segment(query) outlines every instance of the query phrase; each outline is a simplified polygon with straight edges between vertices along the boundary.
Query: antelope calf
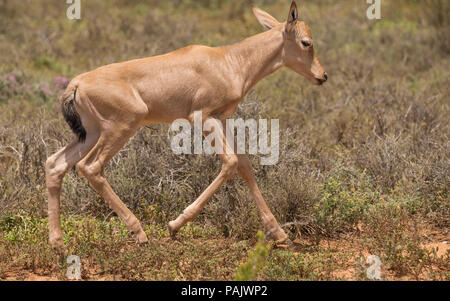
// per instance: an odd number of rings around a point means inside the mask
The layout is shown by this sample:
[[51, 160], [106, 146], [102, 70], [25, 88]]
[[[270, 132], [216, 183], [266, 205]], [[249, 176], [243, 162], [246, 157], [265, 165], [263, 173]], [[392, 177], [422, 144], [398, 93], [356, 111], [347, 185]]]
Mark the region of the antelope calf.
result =
[[[49, 157], [46, 163], [46, 183], [48, 195], [49, 240], [53, 248], [64, 249], [60, 219], [60, 201], [61, 183], [66, 172], [75, 165], [81, 174], [86, 177], [91, 185], [107, 202], [134, 235], [139, 243], [147, 243], [147, 237], [138, 220], [119, 198], [104, 177], [103, 171], [106, 164], [136, 132], [139, 127], [157, 123], [170, 123], [179, 118], [185, 118], [192, 122], [195, 111], [202, 111], [202, 121], [213, 118], [217, 120], [215, 125], [218, 129], [235, 112], [240, 101], [257, 82], [281, 67], [286, 66], [305, 77], [313, 84], [321, 86], [327, 79], [327, 75], [315, 53], [310, 29], [304, 22], [299, 20], [296, 3], [292, 2], [286, 22], [281, 23], [264, 11], [253, 6], [253, 12], [266, 31], [232, 45], [220, 47], [190, 46], [162, 55], [108, 65], [80, 75], [72, 80], [61, 97], [63, 116], [77, 137], [68, 145]], [[250, 161], [246, 155], [238, 155], [227, 145], [224, 132], [222, 136], [224, 151], [219, 156], [222, 162], [222, 169], [216, 178], [199, 197], [168, 225], [171, 235], [175, 235], [178, 230], [189, 221], [195, 218], [215, 192], [237, 172], [245, 181], [260, 212], [263, 225], [276, 241], [285, 243], [290, 241], [265, 202], [255, 180]]]

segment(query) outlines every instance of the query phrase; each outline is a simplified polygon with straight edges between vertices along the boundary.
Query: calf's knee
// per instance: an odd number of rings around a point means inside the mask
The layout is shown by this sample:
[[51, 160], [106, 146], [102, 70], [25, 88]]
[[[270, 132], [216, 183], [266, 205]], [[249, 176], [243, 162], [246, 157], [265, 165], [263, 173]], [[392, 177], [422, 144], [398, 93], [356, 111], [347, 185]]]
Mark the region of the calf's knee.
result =
[[51, 156], [46, 160], [45, 167], [46, 183], [48, 187], [52, 187], [54, 186], [58, 187], [60, 185], [66, 171], [66, 168], [64, 164], [62, 164], [58, 165], [56, 160], [54, 156]]
[[222, 167], [222, 172], [224, 176], [227, 180], [234, 176], [237, 171], [238, 167], [238, 160], [237, 156], [231, 156], [224, 160]]

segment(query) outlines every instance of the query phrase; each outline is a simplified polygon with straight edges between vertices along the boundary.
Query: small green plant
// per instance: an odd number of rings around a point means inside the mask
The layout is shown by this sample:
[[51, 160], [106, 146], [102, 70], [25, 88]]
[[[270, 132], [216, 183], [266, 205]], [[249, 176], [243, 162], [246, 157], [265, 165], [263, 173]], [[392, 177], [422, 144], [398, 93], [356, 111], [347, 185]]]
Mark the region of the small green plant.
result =
[[[300, 222], [283, 228], [302, 242], [297, 251], [277, 249], [271, 251], [263, 268], [252, 276], [262, 280], [324, 280], [349, 279], [368, 280], [366, 257], [356, 264], [358, 253], [380, 256], [385, 280], [450, 280], [449, 254], [432, 253], [430, 239], [447, 237], [450, 225], [449, 152], [448, 143], [450, 103], [448, 97], [450, 38], [449, 0], [424, 0], [420, 1], [386, 1], [382, 22], [368, 23], [364, 13], [355, 13], [354, 3], [339, 4], [339, 20], [315, 23], [313, 35], [322, 41], [320, 56], [328, 58], [324, 66], [333, 76], [320, 90], [287, 68], [283, 68], [250, 90], [232, 118], [278, 118], [280, 122], [280, 159], [276, 166], [261, 166], [257, 157], [251, 156], [259, 189], [280, 223]], [[67, 265], [64, 258], [57, 259], [48, 242], [47, 199], [45, 168], [46, 158], [68, 143], [74, 137], [61, 115], [58, 97], [74, 76], [106, 64], [161, 54], [192, 44], [216, 46], [234, 43], [262, 31], [246, 0], [211, 0], [125, 1], [89, 1], [89, 10], [106, 12], [102, 14], [85, 14], [81, 22], [68, 22], [64, 12], [68, 5], [62, 2], [41, 9], [41, 1], [0, 1], [1, 54], [0, 59], [0, 277], [22, 279], [24, 273], [39, 273], [65, 279]], [[192, 223], [179, 232], [177, 242], [168, 238], [167, 224], [198, 197], [220, 172], [220, 161], [214, 156], [179, 156], [170, 151], [170, 141], [167, 137], [168, 125], [151, 125], [139, 130], [122, 151], [116, 154], [105, 169], [105, 175], [115, 192], [141, 221], [152, 242], [138, 247], [124, 225], [84, 178], [77, 175], [76, 168], [69, 171], [64, 179], [61, 203], [63, 238], [69, 253], [79, 256], [83, 262], [83, 280], [233, 280], [240, 264], [248, 261], [249, 240], [261, 226], [260, 216], [244, 181], [236, 179], [227, 182]], [[312, 22], [325, 18], [337, 10], [334, 1], [308, 1], [307, 8]], [[265, 9], [283, 19], [286, 2], [279, 0], [256, 1]], [[345, 16], [350, 17], [356, 26], [348, 26]], [[373, 52], [374, 47], [382, 47], [383, 51]], [[361, 1], [361, 10], [368, 7]]]
[[356, 225], [361, 219], [370, 204], [376, 196], [376, 192], [371, 192], [368, 183], [360, 184], [355, 187], [346, 187], [337, 179], [331, 177], [322, 185], [323, 196], [321, 200], [315, 204], [314, 211], [314, 215], [316, 222], [322, 230], [325, 235], [331, 236], [338, 232]]
[[262, 231], [258, 231], [257, 236], [258, 240], [254, 250], [249, 251], [249, 255], [247, 261], [239, 266], [235, 275], [234, 280], [239, 281], [246, 281], [255, 280], [261, 270], [267, 262], [267, 258], [269, 254], [270, 250], [270, 245], [265, 242], [264, 234]]

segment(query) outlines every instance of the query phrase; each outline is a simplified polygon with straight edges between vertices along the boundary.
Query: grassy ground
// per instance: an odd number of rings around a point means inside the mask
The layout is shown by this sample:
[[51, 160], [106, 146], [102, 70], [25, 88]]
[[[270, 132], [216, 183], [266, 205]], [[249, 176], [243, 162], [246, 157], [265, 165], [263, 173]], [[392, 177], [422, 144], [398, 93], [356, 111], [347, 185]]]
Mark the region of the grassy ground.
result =
[[[218, 192], [196, 220], [183, 229], [175, 242], [169, 238], [166, 225], [200, 194], [219, 172], [220, 164], [215, 156], [178, 156], [171, 153], [166, 126], [152, 126], [142, 129], [111, 161], [105, 172], [116, 192], [141, 220], [151, 241], [147, 246], [137, 247], [126, 230], [104, 202], [73, 169], [64, 180], [62, 203], [64, 238], [70, 253], [81, 257], [83, 279], [143, 279], [150, 280], [233, 279], [245, 273], [246, 263], [257, 264], [259, 272], [247, 278], [278, 280], [305, 280], [366, 279], [367, 257], [372, 254], [380, 256], [383, 279], [450, 279], [448, 242], [450, 238], [450, 149], [449, 145], [450, 81], [449, 3], [444, 0], [412, 1], [382, 1], [382, 20], [367, 20], [365, 1], [321, 1], [300, 2], [300, 15], [311, 27], [318, 55], [330, 78], [324, 87], [313, 87], [304, 79], [288, 70], [281, 70], [259, 83], [242, 102], [236, 115], [245, 118], [280, 118], [280, 162], [274, 166], [260, 166], [258, 158], [252, 158], [261, 190], [277, 218], [297, 244], [293, 250], [276, 249], [260, 241], [254, 253], [257, 231], [262, 228], [257, 211], [242, 180], [235, 177]], [[70, 22], [65, 16], [66, 4], [43, 1], [0, 1], [0, 212], [0, 279], [64, 279], [67, 265], [64, 258], [56, 256], [47, 243], [46, 197], [43, 166], [47, 157], [72, 139], [72, 134], [59, 113], [58, 96], [72, 76], [108, 63], [161, 54], [189, 44], [221, 45], [234, 42], [261, 31], [247, 1], [124, 1], [82, 1], [82, 20]], [[281, 21], [286, 17], [289, 1], [255, 1]]]

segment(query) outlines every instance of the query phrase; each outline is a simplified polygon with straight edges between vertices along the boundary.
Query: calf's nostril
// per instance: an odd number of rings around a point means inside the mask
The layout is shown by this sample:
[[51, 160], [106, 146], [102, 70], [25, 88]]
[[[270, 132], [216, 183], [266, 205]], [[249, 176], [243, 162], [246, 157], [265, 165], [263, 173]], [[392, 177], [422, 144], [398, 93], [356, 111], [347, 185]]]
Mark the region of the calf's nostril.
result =
[[328, 76], [326, 72], [325, 72], [323, 76], [325, 81], [328, 79]]

